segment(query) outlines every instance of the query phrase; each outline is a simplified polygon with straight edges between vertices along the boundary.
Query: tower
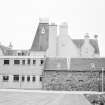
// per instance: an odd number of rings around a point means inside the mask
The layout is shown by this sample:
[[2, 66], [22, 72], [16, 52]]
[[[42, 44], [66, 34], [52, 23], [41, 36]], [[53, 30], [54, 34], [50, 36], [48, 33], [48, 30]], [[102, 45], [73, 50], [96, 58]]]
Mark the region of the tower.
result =
[[36, 32], [35, 37], [32, 44], [30, 51], [46, 51], [48, 49], [48, 45], [49, 33], [49, 24], [48, 19], [40, 19], [38, 27]]

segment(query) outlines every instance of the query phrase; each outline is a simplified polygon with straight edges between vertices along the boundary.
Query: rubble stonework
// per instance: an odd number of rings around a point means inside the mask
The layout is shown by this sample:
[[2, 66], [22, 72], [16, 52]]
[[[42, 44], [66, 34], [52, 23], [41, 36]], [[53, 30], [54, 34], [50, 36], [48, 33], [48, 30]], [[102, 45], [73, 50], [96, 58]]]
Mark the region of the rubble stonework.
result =
[[[46, 90], [58, 90], [73, 91], [102, 91], [102, 73], [100, 72], [94, 72], [86, 71], [88, 72], [84, 71], [81, 72], [77, 71], [74, 72], [70, 71], [72, 72], [68, 71], [45, 71], [43, 81], [43, 89]], [[104, 83], [104, 91], [105, 89], [105, 82]], [[105, 79], [104, 77], [104, 82], [105, 80]], [[105, 76], [105, 74], [103, 75]]]

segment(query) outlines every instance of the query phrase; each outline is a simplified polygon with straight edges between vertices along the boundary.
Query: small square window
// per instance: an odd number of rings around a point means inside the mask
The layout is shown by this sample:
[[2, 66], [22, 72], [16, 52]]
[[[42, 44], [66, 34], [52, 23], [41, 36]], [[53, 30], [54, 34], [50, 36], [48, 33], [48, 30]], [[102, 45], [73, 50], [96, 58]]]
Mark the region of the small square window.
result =
[[36, 60], [33, 60], [33, 64], [36, 64]]
[[26, 81], [25, 80], [25, 77], [23, 75], [22, 77], [22, 82]]
[[7, 65], [9, 64], [9, 60], [4, 60], [4, 64], [8, 64]]
[[27, 80], [29, 83], [30, 80], [30, 76], [27, 76]]
[[19, 80], [19, 75], [14, 75], [14, 77], [13, 77], [15, 82], [18, 82]]
[[25, 64], [25, 60], [22, 60], [22, 64], [24, 65]]
[[36, 80], [35, 76], [33, 76], [32, 81], [35, 82], [35, 78]]
[[20, 64], [20, 60], [14, 60], [14, 64]]
[[30, 64], [30, 59], [28, 59], [27, 62], [27, 64]]
[[40, 77], [40, 81], [42, 81], [42, 77]]
[[40, 61], [41, 66], [44, 62], [44, 60], [40, 60]]
[[8, 81], [9, 80], [9, 76], [3, 76], [3, 81]]

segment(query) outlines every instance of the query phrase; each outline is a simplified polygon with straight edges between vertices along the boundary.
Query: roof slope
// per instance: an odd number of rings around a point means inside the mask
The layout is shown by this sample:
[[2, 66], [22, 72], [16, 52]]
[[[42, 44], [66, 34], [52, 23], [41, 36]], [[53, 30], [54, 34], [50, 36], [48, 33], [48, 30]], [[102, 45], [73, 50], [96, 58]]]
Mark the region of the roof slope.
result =
[[[94, 39], [89, 39], [90, 43], [95, 49], [95, 53], [97, 54], [101, 53], [99, 51], [99, 47], [97, 41]], [[74, 43], [75, 43], [78, 48], [81, 48], [84, 42], [84, 39], [72, 39]]]
[[44, 70], [67, 70], [67, 59], [65, 58], [46, 58], [45, 63]]
[[9, 51], [10, 49], [10, 48], [3, 45], [0, 45], [0, 49], [1, 49], [4, 55], [6, 55], [8, 49]]
[[39, 23], [35, 36], [35, 38], [34, 39], [30, 50], [33, 51], [46, 51], [48, 47], [48, 43], [49, 31], [49, 26], [48, 25], [50, 24], [46, 23]]
[[87, 71], [87, 70], [100, 71], [98, 70], [102, 71], [102, 67], [105, 68], [105, 58], [72, 58], [71, 61], [70, 66], [70, 70], [75, 71]]

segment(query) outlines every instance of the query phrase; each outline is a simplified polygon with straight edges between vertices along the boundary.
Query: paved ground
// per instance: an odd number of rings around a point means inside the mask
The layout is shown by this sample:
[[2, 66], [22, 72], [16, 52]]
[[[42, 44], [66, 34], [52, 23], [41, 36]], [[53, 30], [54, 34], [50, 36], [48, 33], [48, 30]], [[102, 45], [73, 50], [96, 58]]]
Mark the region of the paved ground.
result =
[[91, 105], [88, 100], [83, 96], [85, 95], [77, 94], [70, 94], [58, 93], [44, 92], [28, 91], [9, 91], [11, 90], [7, 91], [1, 91], [0, 89], [0, 105]]

